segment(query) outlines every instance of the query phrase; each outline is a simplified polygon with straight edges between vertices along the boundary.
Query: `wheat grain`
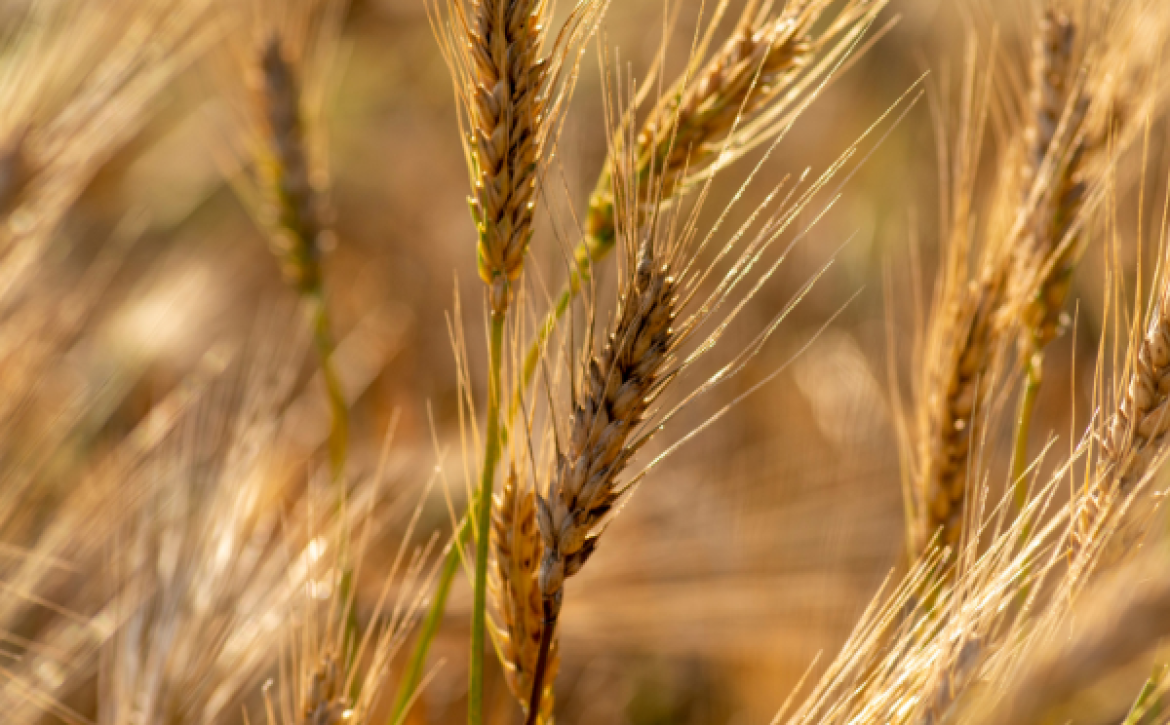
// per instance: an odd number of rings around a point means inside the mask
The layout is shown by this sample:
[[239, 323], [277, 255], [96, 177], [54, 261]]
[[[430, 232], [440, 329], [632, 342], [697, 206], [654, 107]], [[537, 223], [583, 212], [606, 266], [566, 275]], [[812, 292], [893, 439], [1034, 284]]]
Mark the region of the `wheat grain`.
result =
[[[500, 621], [496, 623], [497, 639], [503, 658], [507, 683], [512, 693], [527, 711], [531, 697], [544, 620], [541, 595], [537, 578], [542, 552], [542, 546], [537, 525], [535, 495], [533, 491], [523, 489], [516, 471], [513, 467], [504, 481], [493, 511], [493, 550], [495, 570], [491, 593]], [[550, 647], [546, 669], [546, 685], [541, 697], [539, 722], [551, 723], [554, 699], [551, 684], [555, 679], [560, 661], [555, 638]]]
[[622, 492], [617, 480], [638, 448], [630, 445], [632, 433], [643, 421], [649, 406], [671, 378], [664, 374], [675, 335], [672, 325], [676, 316], [677, 288], [669, 266], [655, 258], [648, 243], [640, 250], [636, 268], [621, 298], [616, 323], [603, 350], [589, 359], [587, 376], [574, 407], [565, 450], [560, 452], [548, 495], [537, 499], [538, 518], [544, 550], [539, 577], [542, 598], [551, 603], [554, 616], [559, 611], [564, 580], [576, 574], [596, 549], [598, 539], [597, 528], [613, 508]]
[[971, 282], [952, 303], [952, 312], [939, 317], [941, 326], [953, 325], [954, 336], [938, 350], [943, 356], [928, 379], [934, 392], [929, 404], [929, 427], [920, 452], [925, 468], [922, 475], [924, 527], [920, 534], [919, 548], [925, 545], [928, 539], [938, 533], [942, 544], [952, 546], [958, 544], [963, 530], [966, 498], [971, 490], [969, 478], [977, 472], [972, 465], [972, 447], [980, 445], [975, 434], [981, 411], [987, 408], [994, 363], [1003, 346], [1003, 328], [1000, 318], [1005, 289], [1005, 275], [1003, 269], [992, 269], [985, 278]]

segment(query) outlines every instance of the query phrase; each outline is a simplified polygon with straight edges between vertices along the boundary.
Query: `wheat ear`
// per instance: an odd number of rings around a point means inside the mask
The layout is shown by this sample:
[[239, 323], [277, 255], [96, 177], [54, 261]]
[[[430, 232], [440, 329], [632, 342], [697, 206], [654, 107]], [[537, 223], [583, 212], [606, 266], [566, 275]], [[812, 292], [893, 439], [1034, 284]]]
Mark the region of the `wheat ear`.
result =
[[980, 411], [985, 410], [988, 400], [994, 360], [1002, 345], [1002, 326], [998, 319], [1004, 296], [1005, 278], [1003, 270], [993, 270], [982, 279], [970, 283], [954, 302], [953, 312], [945, 317], [953, 324], [955, 332], [951, 344], [942, 348], [945, 357], [935, 371], [935, 397], [931, 400], [928, 434], [924, 437], [921, 457], [925, 464], [922, 481], [924, 527], [920, 534], [919, 550], [938, 532], [942, 545], [955, 546], [960, 542], [965, 512], [965, 500], [970, 488], [972, 446], [979, 444], [973, 440]]
[[667, 368], [678, 336], [672, 325], [677, 313], [678, 289], [669, 264], [655, 257], [652, 243], [646, 242], [639, 251], [635, 269], [620, 298], [616, 322], [603, 350], [590, 356], [584, 380], [574, 402], [565, 449], [558, 452], [547, 493], [536, 498], [537, 518], [543, 550], [538, 576], [544, 623], [527, 723], [535, 724], [553, 634], [562, 604], [564, 580], [578, 573], [597, 547], [601, 527], [625, 491], [618, 479], [635, 453], [648, 438], [635, 436], [652, 403], [672, 377]]
[[[1025, 193], [1032, 197], [1038, 182], [1044, 185], [1042, 197], [1036, 208], [1029, 212], [1032, 216], [1029, 232], [1018, 248], [1022, 266], [1041, 276], [1030, 280], [1032, 301], [1025, 309], [1025, 323], [1032, 337], [1031, 348], [1039, 351], [1057, 335], [1062, 311], [1075, 259], [1076, 245], [1067, 237], [1080, 216], [1087, 195], [1083, 164], [1088, 152], [1083, 127], [1089, 107], [1089, 100], [1077, 78], [1078, 70], [1074, 48], [1076, 26], [1070, 17], [1050, 7], [1043, 13], [1034, 42], [1030, 123], [1026, 136], [1027, 156], [1023, 171]], [[1051, 168], [1048, 174], [1041, 173], [1046, 166]]]
[[[493, 556], [495, 564], [495, 576], [492, 582], [491, 595], [499, 620], [496, 624], [497, 640], [503, 658], [506, 680], [510, 690], [527, 712], [532, 694], [544, 620], [541, 596], [537, 576], [542, 554], [542, 545], [536, 519], [536, 499], [533, 491], [524, 489], [514, 468], [507, 474], [496, 502], [493, 518]], [[547, 685], [541, 695], [538, 723], [551, 723], [554, 699], [551, 684], [555, 679], [559, 661], [556, 643], [553, 639], [545, 668]]]
[[[962, 537], [967, 498], [972, 490], [969, 479], [978, 473], [972, 449], [980, 445], [976, 434], [991, 408], [991, 381], [997, 377], [1009, 337], [1005, 334], [1003, 310], [1008, 291], [1008, 261], [1004, 245], [995, 243], [997, 223], [974, 256], [971, 233], [976, 179], [992, 88], [992, 78], [983, 70], [973, 41], [969, 47], [954, 141], [940, 133], [940, 156], [948, 193], [942, 198], [947, 237], [944, 261], [919, 366], [922, 383], [915, 407], [917, 438], [908, 441], [908, 456], [918, 464], [910, 483], [913, 511], [909, 549], [914, 560], [937, 535], [943, 545], [955, 547]], [[943, 144], [954, 144], [953, 153]]]
[[303, 119], [302, 90], [297, 67], [280, 31], [274, 29], [260, 47], [258, 61], [262, 82], [259, 97], [268, 152], [261, 156], [270, 216], [270, 245], [286, 279], [308, 306], [309, 320], [331, 410], [330, 459], [334, 480], [340, 480], [344, 473], [348, 442], [348, 412], [345, 394], [333, 358], [335, 344], [326, 300], [321, 267], [322, 247], [326, 231], [322, 196], [315, 187]]
[[312, 184], [302, 118], [300, 85], [279, 33], [273, 32], [259, 52], [260, 76], [263, 80], [261, 98], [271, 161], [266, 165], [267, 184], [275, 227], [274, 233], [270, 235], [272, 249], [289, 284], [302, 294], [316, 293], [321, 284], [321, 243], [323, 231], [319, 198]]
[[1166, 435], [1170, 430], [1170, 286], [1164, 285], [1133, 359], [1128, 379], [1115, 409], [1105, 421], [1100, 434], [1100, 459], [1096, 477], [1081, 504], [1076, 518], [1073, 539], [1074, 550], [1085, 546], [1100, 523], [1111, 502], [1116, 496], [1131, 493], [1165, 449]]
[[489, 287], [490, 308], [496, 314], [507, 308], [509, 291], [520, 275], [532, 229], [538, 163], [543, 154], [548, 99], [543, 94], [548, 65], [540, 56], [548, 5], [542, 0], [479, 0], [473, 4], [468, 39], [474, 72], [468, 95], [473, 101], [470, 110], [470, 143], [474, 158], [475, 179], [471, 208], [479, 230], [478, 261], [480, 275]]
[[[807, 28], [817, 14], [808, 11], [769, 18], [754, 17], [754, 3], [749, 5], [734, 33], [700, 70], [697, 78], [682, 77], [650, 113], [637, 136], [634, 156], [639, 180], [660, 179], [660, 202], [671, 200], [688, 179], [697, 177], [717, 161], [736, 125], [755, 114], [789, 86], [790, 81], [811, 59], [815, 47]], [[578, 250], [577, 264], [583, 267], [604, 255], [615, 241], [613, 172], [607, 164], [591, 197], [586, 222], [587, 246]], [[823, 3], [816, 3], [818, 12]]]

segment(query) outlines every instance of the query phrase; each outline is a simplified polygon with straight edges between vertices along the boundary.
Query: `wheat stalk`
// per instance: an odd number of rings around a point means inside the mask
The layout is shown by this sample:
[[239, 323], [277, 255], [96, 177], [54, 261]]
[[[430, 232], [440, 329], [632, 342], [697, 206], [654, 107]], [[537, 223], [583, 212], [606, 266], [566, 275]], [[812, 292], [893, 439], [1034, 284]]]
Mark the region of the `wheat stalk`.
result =
[[[495, 564], [495, 574], [490, 591], [499, 620], [496, 624], [497, 640], [504, 664], [506, 680], [511, 691], [525, 709], [529, 706], [541, 641], [544, 617], [537, 576], [542, 554], [542, 546], [536, 518], [536, 498], [533, 491], [523, 489], [515, 468], [511, 468], [504, 481], [494, 508], [493, 521], [493, 553]], [[539, 722], [551, 723], [554, 699], [550, 684], [541, 695]], [[546, 680], [550, 683], [555, 680], [559, 659], [555, 639], [550, 647], [546, 669]]]

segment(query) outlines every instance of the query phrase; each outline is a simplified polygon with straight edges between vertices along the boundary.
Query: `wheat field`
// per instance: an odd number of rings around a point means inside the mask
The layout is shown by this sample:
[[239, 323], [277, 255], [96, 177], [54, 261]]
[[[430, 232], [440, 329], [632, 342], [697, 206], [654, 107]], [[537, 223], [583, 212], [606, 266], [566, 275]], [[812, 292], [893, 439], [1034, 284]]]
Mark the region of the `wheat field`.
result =
[[1163, 500], [1170, 435], [1170, 6], [1156, 0], [12, 0], [0, 7], [0, 722], [18, 725], [666, 724], [1151, 725], [1170, 721], [1170, 554]]

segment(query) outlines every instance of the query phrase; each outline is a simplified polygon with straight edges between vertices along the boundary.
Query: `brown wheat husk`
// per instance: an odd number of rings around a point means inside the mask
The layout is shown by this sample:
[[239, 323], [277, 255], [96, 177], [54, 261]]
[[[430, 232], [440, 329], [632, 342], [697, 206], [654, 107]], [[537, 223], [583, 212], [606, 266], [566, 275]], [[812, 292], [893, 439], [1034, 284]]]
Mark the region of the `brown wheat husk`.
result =
[[575, 82], [580, 47], [607, 6], [607, 0], [580, 0], [553, 41], [549, 42], [551, 4], [543, 0], [432, 0], [428, 8], [455, 85], [463, 114], [460, 118], [472, 187], [471, 208], [478, 232], [477, 255], [480, 276], [488, 287], [490, 309], [497, 314], [506, 309], [523, 268], [524, 258], [533, 230], [539, 179], [560, 128], [561, 112]]
[[1004, 210], [1009, 191], [1006, 184], [988, 206], [991, 221], [981, 237], [973, 238], [974, 218], [979, 211], [975, 194], [976, 173], [989, 110], [992, 78], [982, 67], [973, 42], [968, 53], [961, 105], [953, 138], [940, 133], [940, 157], [944, 159], [943, 172], [949, 187], [943, 201], [947, 238], [944, 259], [920, 358], [920, 385], [914, 410], [916, 432], [907, 441], [907, 456], [915, 465], [908, 483], [913, 507], [909, 547], [913, 560], [934, 540], [954, 550], [961, 542], [975, 480], [983, 474], [981, 453], [985, 426], [995, 413], [994, 381], [999, 380], [1011, 337], [1009, 307], [1010, 259], [1006, 245], [998, 241], [1011, 222]]
[[654, 258], [651, 245], [644, 245], [629, 283], [622, 295], [614, 327], [603, 350], [591, 356], [574, 408], [564, 451], [560, 450], [548, 497], [538, 498], [537, 508], [544, 551], [539, 577], [542, 596], [559, 610], [564, 579], [577, 573], [597, 547], [597, 527], [613, 509], [622, 492], [617, 480], [639, 447], [630, 444], [633, 433], [643, 421], [650, 405], [671, 377], [664, 374], [674, 340], [672, 325], [676, 314], [677, 288], [669, 265]]

